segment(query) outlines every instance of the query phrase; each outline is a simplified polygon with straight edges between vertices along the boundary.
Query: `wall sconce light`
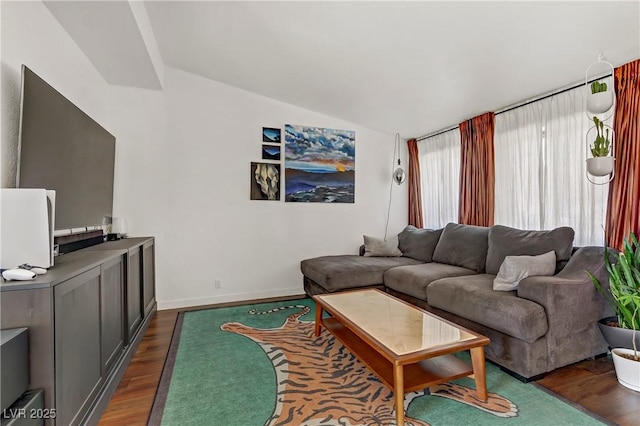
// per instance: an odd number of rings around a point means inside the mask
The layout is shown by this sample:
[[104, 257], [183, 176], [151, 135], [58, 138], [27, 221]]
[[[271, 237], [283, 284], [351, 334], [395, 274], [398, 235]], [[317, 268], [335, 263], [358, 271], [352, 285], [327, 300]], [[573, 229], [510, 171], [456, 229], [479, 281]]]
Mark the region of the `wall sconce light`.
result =
[[398, 169], [397, 167], [393, 174], [393, 180], [397, 183], [395, 184], [401, 185], [406, 179], [406, 173], [402, 167], [401, 166], [401, 161], [402, 160], [398, 159]]
[[405, 170], [401, 166], [401, 161], [399, 157], [399, 133], [396, 133], [396, 137], [394, 154], [397, 153], [398, 157], [397, 162], [398, 166], [393, 173], [393, 179], [396, 184], [400, 185], [405, 182], [407, 176]]
[[389, 201], [387, 211], [386, 221], [385, 225], [384, 240], [386, 241], [388, 230], [392, 200], [393, 188], [393, 182], [400, 186], [406, 179], [407, 175], [405, 171], [401, 165], [399, 145], [400, 138], [398, 133], [396, 133], [394, 150], [392, 162], [392, 168], [395, 164], [396, 158], [398, 167], [393, 171], [392, 176], [392, 182], [389, 183]]

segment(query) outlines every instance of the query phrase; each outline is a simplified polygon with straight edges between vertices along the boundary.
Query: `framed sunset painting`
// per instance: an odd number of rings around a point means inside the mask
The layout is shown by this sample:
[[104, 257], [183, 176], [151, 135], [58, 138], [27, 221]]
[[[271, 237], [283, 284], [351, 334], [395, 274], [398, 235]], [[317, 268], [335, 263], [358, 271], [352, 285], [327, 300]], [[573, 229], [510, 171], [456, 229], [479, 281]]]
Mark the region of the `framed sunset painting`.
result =
[[355, 187], [355, 131], [340, 130], [294, 125], [285, 125], [285, 201], [294, 202], [354, 203]]

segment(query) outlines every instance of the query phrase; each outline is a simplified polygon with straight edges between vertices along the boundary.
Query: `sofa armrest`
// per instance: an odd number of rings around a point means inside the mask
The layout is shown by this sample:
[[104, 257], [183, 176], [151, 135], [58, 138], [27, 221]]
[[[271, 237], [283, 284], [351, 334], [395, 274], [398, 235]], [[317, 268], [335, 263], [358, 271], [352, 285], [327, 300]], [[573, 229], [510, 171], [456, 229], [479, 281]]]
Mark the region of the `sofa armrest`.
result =
[[602, 284], [604, 288], [608, 290], [608, 276], [604, 260], [603, 247], [582, 247], [575, 252], [563, 270], [555, 276], [542, 276], [528, 277], [519, 283], [517, 291], [518, 296], [535, 302], [543, 306], [547, 314], [550, 336], [557, 337], [566, 336], [586, 327], [602, 318], [613, 315], [612, 311], [606, 301], [597, 290], [586, 271], [593, 273]]
[[[592, 272], [604, 286], [608, 289], [608, 274], [606, 270], [606, 266], [604, 260], [604, 247], [587, 246], [578, 248], [574, 253], [564, 268], [555, 276], [559, 277], [573, 279], [580, 279], [584, 278], [586, 271]], [[611, 262], [615, 263], [618, 251], [611, 248], [607, 248]]]
[[607, 346], [597, 325], [598, 320], [614, 314], [605, 299], [598, 291], [586, 272], [588, 270], [596, 276], [606, 289], [608, 286], [608, 277], [604, 260], [604, 249], [600, 247], [581, 247], [572, 256], [561, 272], [554, 276], [541, 276], [529, 277], [521, 281], [518, 286], [517, 295], [542, 305], [547, 315], [548, 329], [546, 336], [548, 366], [555, 368], [607, 352]]

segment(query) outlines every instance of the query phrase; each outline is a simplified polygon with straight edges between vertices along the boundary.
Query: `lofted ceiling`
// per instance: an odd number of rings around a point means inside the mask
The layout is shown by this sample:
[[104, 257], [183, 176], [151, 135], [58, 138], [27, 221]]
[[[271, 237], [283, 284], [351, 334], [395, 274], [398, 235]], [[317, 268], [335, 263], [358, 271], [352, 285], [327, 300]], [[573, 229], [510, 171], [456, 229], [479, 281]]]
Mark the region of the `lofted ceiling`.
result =
[[[157, 89], [162, 85], [161, 63], [239, 88], [387, 133], [400, 133], [403, 138], [415, 137], [445, 128], [486, 111], [492, 111], [583, 80], [587, 68], [602, 52], [605, 60], [616, 66], [640, 58], [640, 2], [636, 1], [537, 1], [405, 2], [357, 1], [353, 2], [189, 1], [144, 1], [142, 9], [137, 1], [44, 1], [52, 12], [96, 66], [108, 82]], [[85, 14], [97, 16], [111, 25], [92, 24]], [[111, 44], [123, 52], [118, 54], [99, 44]], [[131, 14], [139, 26], [130, 24]]]

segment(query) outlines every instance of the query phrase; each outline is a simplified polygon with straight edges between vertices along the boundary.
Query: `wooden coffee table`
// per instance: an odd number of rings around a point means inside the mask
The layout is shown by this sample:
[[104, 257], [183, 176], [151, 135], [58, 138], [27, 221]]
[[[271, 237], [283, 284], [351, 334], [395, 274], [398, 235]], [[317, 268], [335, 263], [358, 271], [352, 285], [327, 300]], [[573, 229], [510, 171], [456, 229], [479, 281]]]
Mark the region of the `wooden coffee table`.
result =
[[[475, 378], [477, 397], [486, 402], [487, 396], [484, 348], [490, 342], [489, 338], [473, 332], [405, 302], [379, 290], [366, 289], [313, 296], [316, 306], [315, 336], [319, 335], [323, 326], [337, 338], [387, 386], [395, 393], [396, 425], [404, 425], [404, 394], [460, 378], [468, 376]], [[470, 349], [472, 362], [471, 366], [451, 354]], [[323, 311], [328, 312], [332, 317], [323, 318]]]

